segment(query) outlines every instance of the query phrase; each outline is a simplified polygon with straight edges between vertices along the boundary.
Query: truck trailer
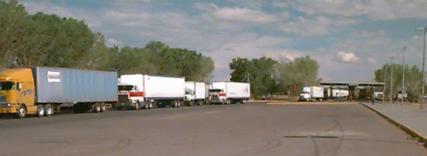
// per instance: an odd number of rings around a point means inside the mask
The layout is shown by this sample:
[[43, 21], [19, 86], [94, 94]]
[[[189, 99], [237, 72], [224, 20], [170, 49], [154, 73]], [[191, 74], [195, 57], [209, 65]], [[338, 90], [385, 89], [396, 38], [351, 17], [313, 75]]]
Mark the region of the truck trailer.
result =
[[102, 112], [106, 110], [107, 105], [117, 102], [117, 73], [104, 71], [84, 70], [64, 68], [44, 67], [36, 67], [32, 68], [18, 68], [6, 69], [0, 73], [0, 114], [16, 114], [19, 118], [23, 118], [30, 114], [41, 116], [49, 116], [53, 115], [55, 111], [60, 111], [60, 108], [70, 106], [77, 112], [91, 111], [96, 112]]
[[246, 103], [249, 101], [250, 97], [250, 85], [249, 83], [237, 82], [214, 82], [210, 84], [209, 95], [209, 102], [212, 104], [216, 103], [225, 104], [237, 103], [238, 102], [242, 103]]
[[182, 77], [173, 77], [155, 76], [139, 74], [133, 74], [131, 75], [121, 75], [120, 80], [121, 84], [128, 84], [136, 86], [138, 92], [140, 92], [143, 97], [142, 101], [138, 101], [146, 108], [150, 108], [154, 105], [161, 107], [169, 106], [174, 107], [179, 107], [183, 104], [185, 96], [185, 79]]
[[199, 105], [200, 105], [204, 104], [207, 96], [206, 88], [206, 84], [203, 82], [187, 81], [185, 84], [185, 103], [190, 106], [194, 104]]

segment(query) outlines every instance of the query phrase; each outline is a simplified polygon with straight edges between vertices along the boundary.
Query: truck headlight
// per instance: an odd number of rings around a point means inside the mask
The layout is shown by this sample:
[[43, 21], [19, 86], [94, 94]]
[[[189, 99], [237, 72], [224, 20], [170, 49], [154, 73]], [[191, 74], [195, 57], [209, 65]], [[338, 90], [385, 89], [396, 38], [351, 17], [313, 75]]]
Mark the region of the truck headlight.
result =
[[9, 107], [13, 106], [9, 103], [2, 103], [4, 104], [0, 104], [1, 107]]

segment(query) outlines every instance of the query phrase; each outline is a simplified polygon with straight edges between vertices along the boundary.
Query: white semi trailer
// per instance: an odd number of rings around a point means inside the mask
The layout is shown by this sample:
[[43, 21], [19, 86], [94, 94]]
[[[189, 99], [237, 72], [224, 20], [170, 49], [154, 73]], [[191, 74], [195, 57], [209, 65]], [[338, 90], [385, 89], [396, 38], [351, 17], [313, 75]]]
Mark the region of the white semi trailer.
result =
[[185, 96], [185, 79], [182, 77], [173, 77], [155, 76], [139, 74], [134, 74], [132, 75], [122, 75], [120, 78], [120, 82], [123, 84], [130, 84], [136, 86], [137, 90], [142, 92], [143, 98], [142, 105], [146, 108], [151, 108], [155, 105], [159, 107], [171, 106], [172, 107], [179, 107], [183, 104]]
[[229, 104], [238, 102], [242, 103], [246, 103], [249, 101], [250, 97], [250, 84], [248, 83], [236, 82], [214, 82], [210, 84], [209, 91], [209, 102], [212, 103]]
[[187, 81], [185, 84], [185, 103], [190, 106], [196, 104], [196, 105], [200, 105], [204, 103], [207, 97], [206, 86], [207, 85], [203, 82]]

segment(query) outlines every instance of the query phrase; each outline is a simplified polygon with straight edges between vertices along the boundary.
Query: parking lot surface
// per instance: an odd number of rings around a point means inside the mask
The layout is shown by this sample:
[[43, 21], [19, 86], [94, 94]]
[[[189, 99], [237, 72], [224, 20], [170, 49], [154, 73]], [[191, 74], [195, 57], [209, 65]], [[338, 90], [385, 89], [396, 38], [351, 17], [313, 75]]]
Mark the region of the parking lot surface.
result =
[[122, 155], [130, 155], [159, 156], [163, 155], [186, 156], [225, 156], [264, 155], [273, 156], [277, 155], [302, 156], [377, 156], [381, 155], [394, 156], [408, 155], [413, 156], [427, 156], [427, 150], [402, 131], [371, 111], [358, 104], [308, 105], [277, 105], [253, 104], [220, 105], [176, 108], [168, 108], [134, 111], [114, 111], [96, 114], [72, 114], [58, 115], [47, 118], [5, 119], [0, 119], [0, 156], [19, 155], [43, 156], [50, 155], [77, 155], [81, 156], [90, 155], [109, 155], [113, 156]]

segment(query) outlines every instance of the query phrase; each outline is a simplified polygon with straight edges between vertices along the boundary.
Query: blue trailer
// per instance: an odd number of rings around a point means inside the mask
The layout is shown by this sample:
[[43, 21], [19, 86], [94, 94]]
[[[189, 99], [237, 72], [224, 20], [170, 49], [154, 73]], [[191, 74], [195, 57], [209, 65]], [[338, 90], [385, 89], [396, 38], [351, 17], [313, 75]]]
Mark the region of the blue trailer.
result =
[[32, 68], [35, 87], [35, 102], [39, 104], [50, 104], [55, 106], [59, 109], [61, 107], [72, 106], [76, 112], [92, 111], [95, 112], [102, 112], [106, 110], [108, 105], [116, 102], [118, 97], [117, 92], [117, 73], [108, 71], [85, 70], [65, 68], [47, 67], [36, 67]]

